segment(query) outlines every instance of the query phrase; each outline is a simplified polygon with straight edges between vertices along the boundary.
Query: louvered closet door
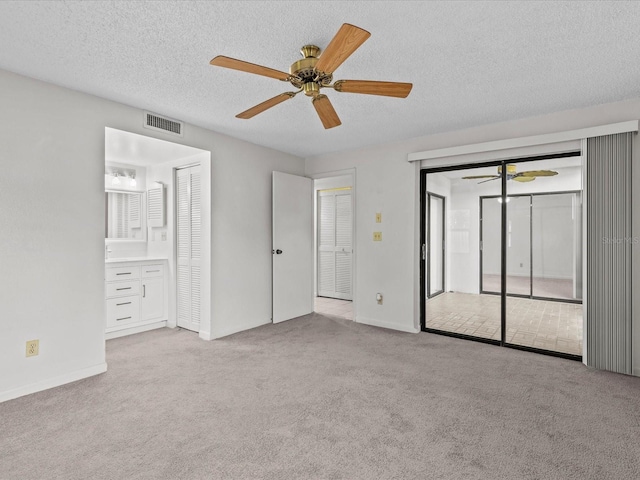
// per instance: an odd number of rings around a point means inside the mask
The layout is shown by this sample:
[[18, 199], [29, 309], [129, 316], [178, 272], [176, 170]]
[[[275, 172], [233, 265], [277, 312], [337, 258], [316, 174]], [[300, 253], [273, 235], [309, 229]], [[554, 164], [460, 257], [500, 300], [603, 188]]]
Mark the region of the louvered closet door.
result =
[[318, 257], [317, 261], [318, 275], [317, 287], [319, 296], [350, 300], [352, 300], [352, 254], [353, 250], [352, 237], [353, 230], [352, 219], [352, 197], [350, 188], [318, 191]]
[[176, 177], [176, 193], [177, 203], [176, 207], [177, 235], [177, 326], [198, 332], [200, 328], [201, 282], [201, 189], [200, 166], [196, 166], [178, 170]]

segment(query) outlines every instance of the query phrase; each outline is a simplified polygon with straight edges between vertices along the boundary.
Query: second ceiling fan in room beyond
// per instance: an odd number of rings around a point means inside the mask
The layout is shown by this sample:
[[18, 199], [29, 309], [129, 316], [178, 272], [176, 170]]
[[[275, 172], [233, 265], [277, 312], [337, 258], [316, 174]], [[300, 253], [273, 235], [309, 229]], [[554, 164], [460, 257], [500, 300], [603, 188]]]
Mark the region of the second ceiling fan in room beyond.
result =
[[[514, 180], [520, 182], [529, 182], [533, 181], [538, 177], [546, 177], [558, 175], [558, 172], [550, 170], [536, 170], [517, 172], [516, 165], [507, 165], [507, 169], [506, 174], [507, 180]], [[463, 179], [487, 179], [477, 183], [483, 183], [501, 178], [502, 172], [502, 167], [498, 166], [498, 175], [485, 175], [467, 176], [461, 178]]]
[[358, 27], [344, 23], [320, 56], [320, 48], [314, 45], [305, 45], [300, 49], [304, 58], [295, 62], [290, 66], [289, 73], [224, 56], [217, 56], [210, 61], [211, 65], [233, 69], [277, 79], [288, 82], [299, 90], [292, 92], [284, 92], [237, 115], [237, 118], [248, 119], [303, 92], [312, 99], [313, 105], [325, 129], [332, 128], [342, 124], [328, 97], [320, 92], [322, 88], [331, 88], [339, 92], [364, 94], [406, 98], [411, 91], [412, 83], [360, 80], [338, 80], [333, 83], [333, 72], [358, 48], [370, 37], [370, 33]]

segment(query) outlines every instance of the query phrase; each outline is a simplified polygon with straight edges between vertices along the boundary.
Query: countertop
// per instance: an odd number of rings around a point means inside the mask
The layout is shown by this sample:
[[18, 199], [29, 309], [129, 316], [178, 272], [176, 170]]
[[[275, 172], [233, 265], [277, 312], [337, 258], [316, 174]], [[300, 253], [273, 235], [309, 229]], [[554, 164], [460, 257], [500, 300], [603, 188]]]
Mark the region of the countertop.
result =
[[167, 261], [167, 258], [159, 257], [123, 257], [119, 258], [111, 258], [105, 259], [105, 264], [118, 263], [131, 262], [154, 261]]

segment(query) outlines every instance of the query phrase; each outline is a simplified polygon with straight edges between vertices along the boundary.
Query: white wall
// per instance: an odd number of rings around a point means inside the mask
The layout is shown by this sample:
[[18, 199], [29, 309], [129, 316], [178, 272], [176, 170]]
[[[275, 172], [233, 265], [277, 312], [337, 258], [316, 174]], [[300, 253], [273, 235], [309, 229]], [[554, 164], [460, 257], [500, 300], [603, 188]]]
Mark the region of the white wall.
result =
[[[414, 278], [416, 274], [414, 262], [414, 250], [417, 246], [415, 223], [418, 213], [417, 202], [416, 166], [406, 161], [406, 152], [393, 147], [381, 147], [329, 155], [306, 160], [306, 173], [310, 176], [324, 172], [334, 172], [355, 167], [355, 192], [356, 272], [354, 298], [357, 305], [356, 321], [396, 329], [415, 332], [413, 292], [415, 288]], [[382, 242], [373, 242], [373, 231], [382, 231]], [[384, 295], [383, 305], [377, 305], [376, 296], [378, 292]], [[376, 212], [382, 213], [382, 224], [375, 224]]]
[[[303, 174], [304, 162], [299, 158], [189, 125], [185, 126], [183, 138], [143, 129], [143, 114], [141, 110], [0, 70], [0, 158], [3, 174], [0, 178], [0, 222], [2, 226], [0, 266], [0, 401], [105, 371], [104, 316], [104, 210], [105, 126], [192, 146], [211, 152], [212, 238], [211, 263], [214, 267], [211, 288], [212, 315], [215, 320], [213, 337], [270, 322], [271, 313], [271, 170], [277, 170], [295, 174]], [[40, 338], [40, 356], [25, 358], [25, 341]], [[71, 172], [79, 180], [72, 188], [62, 188]]]
[[[480, 126], [465, 130], [415, 138], [369, 148], [310, 157], [306, 159], [306, 173], [313, 174], [349, 168], [356, 168], [356, 228], [358, 256], [356, 266], [356, 298], [361, 312], [356, 320], [408, 331], [419, 326], [420, 299], [416, 267], [419, 263], [420, 253], [418, 224], [419, 166], [407, 163], [407, 154], [421, 151], [564, 131], [632, 120], [640, 119], [640, 99], [626, 101], [567, 111], [514, 121]], [[634, 312], [634, 362], [636, 373], [640, 375], [640, 301], [636, 301]], [[384, 208], [383, 242], [375, 244], [371, 241], [373, 215], [377, 208]], [[634, 196], [634, 235], [640, 237], [640, 194]], [[634, 285], [640, 285], [640, 245], [634, 244]], [[375, 305], [375, 291], [385, 291], [385, 306]], [[640, 176], [635, 168], [634, 187], [640, 193]], [[639, 144], [636, 136], [634, 163], [640, 159]], [[488, 161], [487, 156], [469, 156], [475, 161]], [[436, 161], [432, 161], [433, 167], [440, 164]]]

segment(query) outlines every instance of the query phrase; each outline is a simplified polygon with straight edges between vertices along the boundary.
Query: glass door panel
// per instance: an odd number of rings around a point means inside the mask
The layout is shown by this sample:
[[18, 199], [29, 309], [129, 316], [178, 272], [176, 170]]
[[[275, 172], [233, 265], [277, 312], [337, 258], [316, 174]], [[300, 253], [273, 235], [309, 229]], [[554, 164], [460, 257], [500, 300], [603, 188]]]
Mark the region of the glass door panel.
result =
[[444, 197], [429, 193], [428, 198], [429, 211], [428, 236], [427, 248], [428, 254], [428, 275], [427, 279], [428, 293], [428, 297], [430, 298], [444, 291], [444, 261], [445, 255], [444, 232], [444, 217], [445, 213], [444, 202]]
[[[445, 267], [446, 285], [438, 283], [440, 276], [439, 266], [440, 258], [433, 260], [427, 270], [432, 278], [432, 287], [425, 283], [424, 325], [425, 329], [499, 342], [501, 334], [501, 296], [493, 294], [481, 294], [481, 277], [480, 273], [481, 197], [500, 196], [501, 185], [496, 166], [427, 173], [424, 203], [426, 229], [431, 223], [440, 224], [439, 212], [445, 212], [443, 249], [437, 241], [443, 237], [435, 226], [429, 232], [425, 230], [425, 239], [431, 242], [430, 253], [445, 252], [441, 257]], [[498, 275], [499, 271], [500, 217], [498, 212], [496, 227], [490, 229], [492, 246], [498, 245]], [[429, 294], [441, 287], [443, 292], [429, 298]], [[435, 194], [442, 198], [442, 208], [438, 200], [434, 202]], [[431, 206], [427, 205], [431, 194]]]
[[581, 212], [580, 197], [582, 170], [580, 157], [571, 157], [515, 163], [508, 169], [507, 192], [508, 199], [506, 232], [507, 250], [507, 265], [506, 325], [505, 340], [507, 344], [577, 356], [582, 355], [582, 306], [578, 302], [578, 291], [581, 296], [582, 259]]
[[531, 296], [531, 200], [530, 194], [519, 196], [507, 196], [507, 222], [506, 226], [507, 242], [507, 295]]
[[481, 233], [482, 239], [480, 247], [481, 251], [481, 268], [482, 274], [481, 281], [482, 283], [481, 288], [483, 293], [491, 293], [500, 294], [501, 290], [501, 201], [501, 196], [481, 198]]
[[582, 250], [581, 206], [579, 200], [579, 192], [539, 195], [534, 195], [532, 204], [534, 240], [532, 253], [533, 265], [532, 275], [533, 297], [539, 297], [572, 300], [581, 300], [582, 294], [582, 280], [581, 269], [575, 268], [581, 264]]

